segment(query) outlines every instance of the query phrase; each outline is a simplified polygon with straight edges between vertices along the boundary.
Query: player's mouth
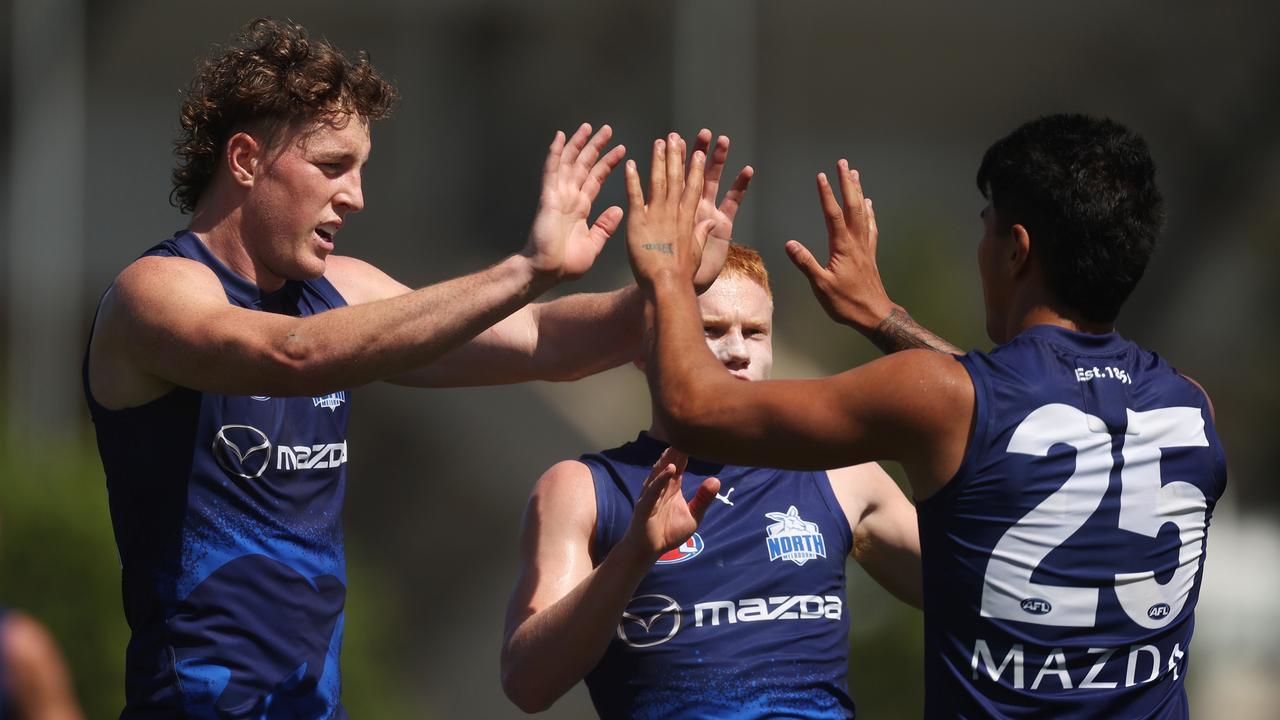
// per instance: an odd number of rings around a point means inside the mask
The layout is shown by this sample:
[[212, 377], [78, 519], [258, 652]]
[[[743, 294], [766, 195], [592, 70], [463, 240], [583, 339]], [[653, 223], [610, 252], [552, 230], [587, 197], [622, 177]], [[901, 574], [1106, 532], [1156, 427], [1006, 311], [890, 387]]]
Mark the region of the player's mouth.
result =
[[330, 251], [334, 250], [334, 238], [340, 226], [338, 223], [325, 223], [315, 228], [314, 233], [319, 240], [321, 245], [325, 250]]

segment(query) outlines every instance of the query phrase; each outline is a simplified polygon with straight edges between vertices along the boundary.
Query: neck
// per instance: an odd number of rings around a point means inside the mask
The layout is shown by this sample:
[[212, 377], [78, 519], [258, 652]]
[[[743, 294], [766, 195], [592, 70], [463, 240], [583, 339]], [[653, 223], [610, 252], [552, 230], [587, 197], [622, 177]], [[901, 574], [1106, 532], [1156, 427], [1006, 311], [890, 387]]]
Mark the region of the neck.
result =
[[1085, 334], [1105, 334], [1114, 330], [1114, 323], [1099, 323], [1086, 320], [1079, 313], [1063, 307], [1046, 297], [1037, 294], [1036, 296], [1024, 296], [1021, 302], [1015, 303], [1015, 311], [1010, 313], [1006, 328], [1006, 340], [1011, 339], [1023, 331], [1035, 325], [1050, 325]]
[[285, 279], [270, 272], [251, 254], [245, 237], [243, 212], [239, 204], [225, 201], [222, 194], [210, 188], [209, 197], [203, 198], [194, 211], [188, 229], [202, 241], [216, 258], [234, 272], [267, 292], [273, 292], [283, 286]]

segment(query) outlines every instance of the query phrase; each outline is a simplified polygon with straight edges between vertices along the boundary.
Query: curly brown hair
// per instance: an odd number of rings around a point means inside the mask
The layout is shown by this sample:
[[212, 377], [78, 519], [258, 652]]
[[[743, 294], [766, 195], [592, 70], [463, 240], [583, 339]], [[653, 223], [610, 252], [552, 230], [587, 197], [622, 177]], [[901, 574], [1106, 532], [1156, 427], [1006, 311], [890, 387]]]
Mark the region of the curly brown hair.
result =
[[184, 97], [180, 113], [181, 132], [174, 145], [178, 163], [173, 172], [170, 202], [184, 212], [192, 212], [213, 177], [226, 141], [236, 132], [251, 131], [262, 134], [260, 139], [270, 146], [281, 129], [298, 127], [351, 114], [370, 120], [387, 117], [398, 96], [396, 89], [376, 72], [365, 52], [357, 53], [354, 63], [325, 39], [311, 40], [305, 28], [293, 22], [259, 18], [250, 22], [225, 51], [205, 58]]

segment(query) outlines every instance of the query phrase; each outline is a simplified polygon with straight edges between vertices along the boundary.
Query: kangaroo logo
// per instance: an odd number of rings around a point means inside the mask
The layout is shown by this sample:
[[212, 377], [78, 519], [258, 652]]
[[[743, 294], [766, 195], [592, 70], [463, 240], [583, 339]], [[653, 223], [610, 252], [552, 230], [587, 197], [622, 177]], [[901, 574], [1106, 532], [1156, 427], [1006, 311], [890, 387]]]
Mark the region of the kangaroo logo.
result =
[[801, 518], [795, 505], [790, 507], [787, 513], [774, 512], [766, 513], [766, 517], [776, 522], [766, 528], [766, 542], [771, 562], [779, 559], [793, 562], [800, 567], [810, 560], [827, 557], [824, 539], [817, 523], [809, 522]]

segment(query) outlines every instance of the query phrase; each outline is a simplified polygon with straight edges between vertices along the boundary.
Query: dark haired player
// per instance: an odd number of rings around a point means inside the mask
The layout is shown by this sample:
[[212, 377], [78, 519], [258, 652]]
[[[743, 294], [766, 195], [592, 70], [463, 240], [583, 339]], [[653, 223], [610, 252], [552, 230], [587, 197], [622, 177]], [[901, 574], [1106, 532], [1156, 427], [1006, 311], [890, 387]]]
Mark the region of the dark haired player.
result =
[[[926, 716], [930, 717], [1177, 718], [1189, 715], [1184, 682], [1210, 518], [1225, 485], [1225, 460], [1206, 393], [1158, 356], [1119, 336], [1113, 329], [1119, 310], [1146, 267], [1164, 217], [1153, 164], [1143, 139], [1111, 120], [1057, 114], [1027, 123], [989, 148], [978, 172], [978, 187], [988, 199], [978, 253], [989, 334], [999, 347], [958, 357], [918, 350], [899, 352], [825, 380], [736, 383], [704, 346], [690, 279], [697, 259], [692, 202], [702, 159], [695, 156], [686, 191], [679, 154], [659, 158], [647, 206], [633, 162], [628, 162], [628, 246], [653, 334], [648, 371], [658, 415], [672, 443], [702, 458], [806, 470], [889, 458], [905, 465], [917, 502], [924, 575]], [[874, 267], [875, 227], [856, 175], [840, 162], [843, 208], [838, 205], [824, 175], [817, 182], [830, 234], [831, 261], [823, 268], [796, 242], [787, 248], [834, 315], [870, 334], [896, 323]]]
[[[712, 464], [668, 449], [665, 432], [655, 419], [648, 432], [619, 447], [555, 464], [539, 479], [527, 507], [521, 543], [521, 571], [509, 606], [502, 658], [504, 691], [525, 712], [542, 711], [584, 677], [597, 711], [604, 718], [730, 717], [850, 717], [855, 709], [847, 687], [850, 616], [858, 609], [845, 607], [846, 558], [852, 556], [871, 576], [904, 601], [920, 607], [919, 543], [914, 509], [894, 482], [874, 463], [814, 473]], [[764, 265], [756, 252], [733, 244], [718, 280], [698, 299], [707, 347], [736, 379], [752, 382], [768, 378], [772, 364], [772, 300]]]
[[122, 561], [125, 614], [133, 634], [127, 652], [125, 717], [345, 718], [339, 699], [345, 577], [341, 520], [346, 464], [347, 389], [380, 379], [413, 386], [465, 385], [573, 378], [619, 364], [634, 355], [639, 330], [639, 294], [633, 289], [598, 295], [576, 295], [538, 306], [526, 304], [558, 283], [586, 273], [623, 214], [610, 207], [589, 224], [590, 205], [624, 150], [606, 148], [611, 130], [583, 125], [569, 139], [558, 132], [545, 162], [539, 206], [523, 250], [480, 272], [413, 291], [363, 261], [334, 254], [343, 222], [364, 206], [360, 174], [370, 151], [369, 123], [387, 114], [396, 94], [362, 55], [354, 62], [294, 24], [258, 19], [230, 49], [205, 61], [184, 102], [173, 198], [192, 215], [189, 227], [145, 252], [121, 273], [101, 301], [86, 359], [85, 386], [107, 479], [114, 532]]

